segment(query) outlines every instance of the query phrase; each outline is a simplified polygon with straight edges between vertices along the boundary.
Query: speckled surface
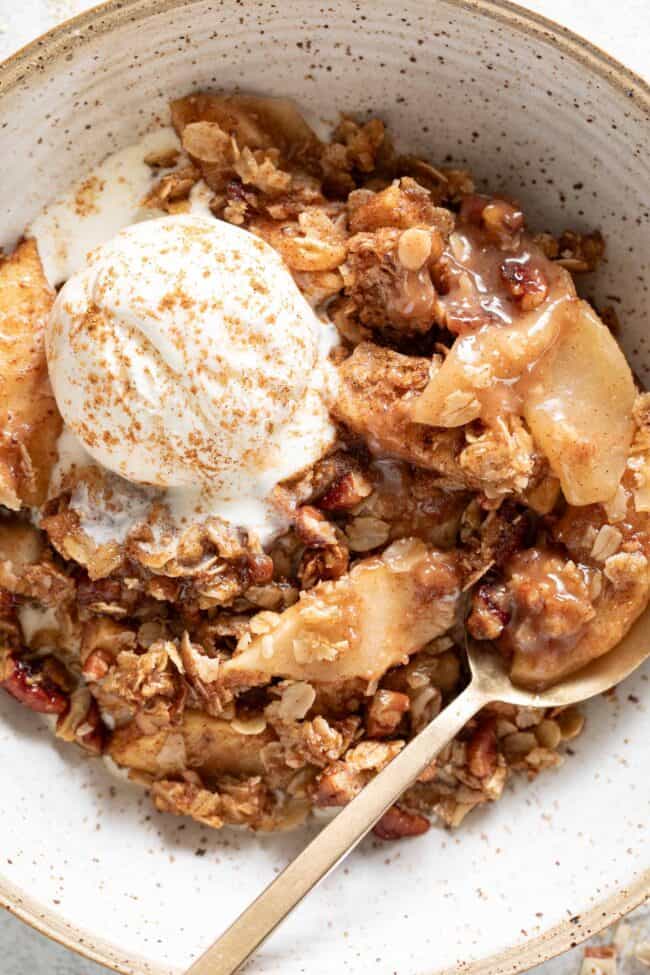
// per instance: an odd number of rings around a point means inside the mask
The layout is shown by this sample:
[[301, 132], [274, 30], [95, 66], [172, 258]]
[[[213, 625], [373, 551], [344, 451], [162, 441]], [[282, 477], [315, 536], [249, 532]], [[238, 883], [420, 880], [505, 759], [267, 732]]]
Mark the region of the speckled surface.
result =
[[[230, 861], [242, 854], [236, 848], [254, 846], [256, 861], [265, 878], [297, 847], [298, 839], [287, 838], [275, 844], [204, 840], [198, 828], [180, 832], [178, 823], [151, 816], [149, 808], [122, 788], [115, 790], [98, 770], [89, 773], [85, 763], [54, 746], [52, 760], [68, 778], [70, 789], [78, 788], [99, 835], [102, 831], [102, 817], [121, 816], [126, 846], [133, 845], [131, 830], [141, 830], [147, 837], [144, 850], [136, 857], [139, 871], [158, 870], [154, 851], [164, 846], [173, 869], [163, 873], [166, 881], [181, 869], [201, 878], [207, 890], [218, 881], [220, 860]], [[555, 0], [539, 1], [529, 6], [562, 20], [641, 71], [645, 65], [645, 1], [626, 0], [618, 5], [591, 0], [570, 6]], [[644, 823], [626, 815], [630, 789], [634, 787], [635, 764], [626, 753], [627, 730], [619, 728], [620, 750], [604, 768], [599, 760], [607, 746], [608, 732], [619, 717], [612, 712], [605, 715], [601, 734], [595, 734], [579, 749], [578, 760], [592, 763], [592, 779], [609, 789], [610, 801], [621, 801], [622, 816], [629, 818], [629, 846], [622, 845], [618, 856], [642, 861]], [[3, 917], [0, 929], [0, 975], [46, 975], [73, 975], [101, 970], [77, 959]], [[0, 55], [7, 52], [53, 22], [86, 6], [69, 0], [18, 3], [0, 0]], [[351, 923], [362, 890], [349, 879], [346, 896], [342, 899], [339, 886], [330, 882], [319, 895], [324, 915], [316, 942], [321, 957], [332, 942], [332, 930], [340, 931], [343, 939], [350, 936], [336, 920], [346, 913]], [[71, 910], [64, 878], [67, 865], [54, 854], [46, 861], [41, 852], [31, 868], [39, 898], [50, 905]], [[525, 804], [534, 810], [534, 821], [542, 842], [557, 816], [551, 781], [518, 800], [518, 810]], [[104, 900], [109, 912], [113, 887], [111, 871], [114, 867], [89, 856], [87, 867], [88, 894]], [[472, 830], [477, 852], [457, 856], [471, 879], [474, 870], [483, 868], [495, 851], [480, 852], [481, 834], [486, 822], [476, 822]], [[476, 897], [493, 905], [485, 915], [489, 924], [516, 915], [515, 905], [501, 902], [498, 891], [476, 890]], [[375, 960], [375, 949], [360, 952], [361, 939], [357, 936], [353, 957], [346, 957], [346, 970], [360, 972], [365, 970], [384, 971]], [[597, 813], [590, 811], [584, 833], [578, 837], [586, 855], [600, 858]], [[166, 892], [162, 885], [163, 872], [160, 868], [160, 880], [151, 875], [151, 910], [164, 912]], [[436, 880], [431, 892], [432, 904], [438, 895], [443, 902], [453, 902], [452, 876]], [[594, 872], [594, 899], [609, 887], [609, 868], [606, 858]], [[576, 960], [564, 959], [545, 966], [545, 974], [564, 975], [577, 970]], [[566, 801], [579, 802], [580, 796], [571, 792], [570, 768], [556, 782]], [[35, 762], [44, 745], [31, 724], [24, 730]], [[395, 862], [393, 868], [397, 883], [414, 879], [413, 865]], [[389, 855], [368, 845], [364, 855], [367, 860], [401, 859], [397, 850]], [[124, 891], [130, 863], [127, 855], [117, 866], [117, 884]], [[554, 888], [553, 869], [549, 867], [548, 874], [534, 878], [542, 898], [545, 887]], [[233, 888], [229, 897], [231, 911], [244, 904], [245, 891]], [[47, 822], [48, 796], [42, 792], [37, 816]], [[278, 955], [271, 949], [266, 974], [277, 975]], [[491, 816], [491, 828], [509, 833], [505, 814], [501, 820]], [[289, 937], [300, 944], [298, 914], [289, 927]], [[436, 875], [436, 850], [430, 850], [426, 857], [432, 878]], [[415, 969], [406, 950], [400, 975], [409, 975]], [[24, 717], [13, 710], [2, 718], [22, 727]], [[53, 844], [65, 829], [66, 823], [51, 823]], [[632, 735], [634, 707], [622, 721]], [[442, 847], [452, 846], [457, 840], [443, 840], [439, 853], [441, 859], [449, 857]], [[16, 853], [28, 862], [32, 853], [15, 844]], [[432, 943], [428, 970], [435, 968], [438, 960]], [[19, 770], [27, 781], [30, 772], [26, 745], [25, 766]], [[196, 850], [208, 848], [208, 854], [193, 861]], [[469, 946], [474, 938], [470, 925], [465, 936]], [[29, 862], [20, 870], [23, 877], [30, 876]], [[142, 950], [146, 951], [147, 934], [141, 932]], [[470, 145], [462, 150], [477, 156], [477, 150]], [[389, 929], [395, 918], [385, 917]], [[610, 790], [613, 776], [618, 789]], [[133, 903], [133, 913], [137, 917], [137, 904]], [[138, 940], [131, 931], [130, 940]]]

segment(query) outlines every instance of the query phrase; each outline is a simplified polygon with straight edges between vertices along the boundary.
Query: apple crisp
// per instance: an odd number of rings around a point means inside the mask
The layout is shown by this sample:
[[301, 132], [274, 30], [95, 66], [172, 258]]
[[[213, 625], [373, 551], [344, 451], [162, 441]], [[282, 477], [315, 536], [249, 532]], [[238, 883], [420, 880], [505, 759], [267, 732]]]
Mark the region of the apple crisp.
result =
[[[290, 103], [282, 100], [200, 93], [171, 103], [177, 146], [146, 154], [152, 184], [140, 204], [151, 215], [188, 213], [199, 196], [214, 217], [255, 235], [278, 252], [315, 314], [335, 325], [339, 340], [330, 357], [338, 381], [330, 412], [336, 436], [323, 455], [275, 488], [290, 525], [267, 542], [243, 526], [212, 515], [178, 527], [158, 491], [133, 485], [87, 458], [61, 463], [66, 436], [49, 380], [43, 332], [56, 296], [31, 237], [0, 261], [0, 686], [28, 708], [50, 716], [56, 736], [117, 764], [148, 789], [157, 808], [218, 828], [228, 823], [269, 831], [298, 825], [316, 808], [343, 806], [467, 685], [465, 639], [488, 641], [508, 662], [513, 681], [531, 689], [547, 687], [615, 646], [649, 602], [650, 410], [610, 329], [577, 293], [572, 275], [594, 270], [605, 249], [600, 233], [533, 234], [513, 200], [476, 193], [470, 174], [397, 152], [381, 120], [342, 119], [327, 143], [319, 138]], [[500, 798], [511, 773], [533, 776], [562, 762], [563, 744], [580, 733], [584, 721], [574, 708], [543, 711], [494, 703], [472, 720], [374, 830], [384, 840], [424, 833], [432, 817], [456, 827], [473, 808]]]

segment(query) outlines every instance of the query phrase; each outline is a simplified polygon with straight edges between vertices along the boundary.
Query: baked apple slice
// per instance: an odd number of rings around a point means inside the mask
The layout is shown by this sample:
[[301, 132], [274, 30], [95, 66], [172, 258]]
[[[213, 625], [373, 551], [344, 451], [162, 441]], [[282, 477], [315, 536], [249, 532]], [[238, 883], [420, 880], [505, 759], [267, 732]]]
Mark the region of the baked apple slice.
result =
[[477, 331], [457, 338], [442, 365], [433, 375], [420, 396], [411, 405], [410, 416], [413, 421], [435, 427], [452, 428], [462, 426], [479, 418], [489, 425], [505, 413], [521, 411], [520, 385], [537, 363], [557, 342], [564, 329], [574, 301], [565, 291], [561, 291], [540, 308], [522, 315], [509, 325], [486, 325]]
[[534, 439], [548, 459], [552, 470], [558, 478], [567, 501], [575, 506], [608, 501], [615, 493], [625, 469], [633, 432], [632, 412], [636, 394], [631, 370], [616, 340], [587, 303], [581, 301], [573, 304], [571, 317], [551, 352], [538, 367], [524, 400], [524, 415]]
[[213, 717], [201, 711], [188, 710], [184, 712], [181, 725], [164, 728], [154, 734], [142, 734], [136, 719], [113, 731], [108, 749], [109, 756], [119, 765], [152, 775], [179, 773], [189, 767], [210, 776], [227, 775], [257, 775], [263, 772], [261, 749], [275, 738], [270, 731], [264, 730], [257, 734], [245, 734], [237, 731], [229, 721]]
[[35, 241], [28, 240], [21, 242], [11, 256], [0, 260], [0, 504], [16, 511], [24, 505], [38, 505], [44, 501], [51, 469], [56, 459], [56, 443], [62, 424], [49, 383], [43, 338], [44, 326], [55, 297], [45, 278]]
[[454, 556], [428, 547], [421, 540], [407, 539], [392, 544], [382, 555], [362, 560], [347, 574], [335, 582], [324, 582], [302, 595], [299, 602], [282, 613], [276, 627], [269, 632], [257, 637], [222, 666], [221, 678], [226, 686], [250, 686], [268, 683], [272, 676], [327, 683], [357, 677], [372, 683], [391, 667], [404, 662], [425, 644], [451, 627], [456, 615], [460, 594], [459, 573]]

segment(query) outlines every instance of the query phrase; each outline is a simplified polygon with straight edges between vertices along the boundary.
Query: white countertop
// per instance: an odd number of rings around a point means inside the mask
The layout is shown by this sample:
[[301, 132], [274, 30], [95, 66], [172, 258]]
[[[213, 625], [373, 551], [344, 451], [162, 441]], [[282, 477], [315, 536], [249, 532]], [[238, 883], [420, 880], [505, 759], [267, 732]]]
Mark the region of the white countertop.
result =
[[[582, 35], [646, 78], [650, 73], [648, 50], [648, 0], [572, 0], [526, 0], [522, 5], [559, 22]], [[49, 941], [8, 915], [0, 915], [0, 975], [101, 975], [106, 969], [81, 959]], [[55, 24], [92, 6], [84, 0], [0, 0], [0, 60]], [[583, 951], [579, 948], [534, 970], [534, 975], [578, 975]], [[641, 908], [619, 928], [619, 939], [632, 932], [631, 943], [639, 938], [650, 942], [650, 908]], [[642, 975], [650, 971], [635, 958], [633, 950], [627, 950], [619, 969], [619, 975]]]

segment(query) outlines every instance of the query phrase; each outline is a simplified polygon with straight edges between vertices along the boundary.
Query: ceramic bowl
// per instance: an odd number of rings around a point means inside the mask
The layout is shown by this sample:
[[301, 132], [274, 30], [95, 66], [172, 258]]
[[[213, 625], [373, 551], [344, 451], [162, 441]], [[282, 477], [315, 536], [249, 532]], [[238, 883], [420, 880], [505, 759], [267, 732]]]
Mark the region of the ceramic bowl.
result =
[[[380, 113], [403, 146], [471, 167], [482, 182], [519, 197], [538, 229], [602, 227], [608, 238], [608, 260], [584, 289], [599, 302], [614, 305], [623, 324], [622, 340], [642, 381], [650, 365], [644, 322], [648, 304], [648, 87], [576, 36], [510, 4], [480, 0], [383, 0], [274, 3], [270, 0], [114, 0], [45, 35], [0, 67], [0, 148], [3, 212], [0, 243], [10, 245], [43, 204], [113, 148], [127, 144], [166, 113], [167, 97], [209, 86], [294, 96], [314, 117], [333, 121], [339, 111]], [[359, 973], [516, 972], [559, 952], [626, 912], [650, 892], [650, 859], [646, 835], [650, 794], [646, 747], [650, 735], [646, 671], [587, 708], [588, 726], [562, 767], [530, 783], [519, 781], [495, 807], [476, 812], [456, 834], [433, 828], [425, 837], [392, 846], [368, 841], [301, 906], [246, 970], [252, 975]], [[54, 740], [37, 718], [1, 695], [0, 902], [40, 930], [120, 972], [161, 975], [178, 971], [212, 940], [306, 842], [308, 830], [273, 838], [212, 831], [155, 813], [137, 788], [114, 781], [101, 765]]]

